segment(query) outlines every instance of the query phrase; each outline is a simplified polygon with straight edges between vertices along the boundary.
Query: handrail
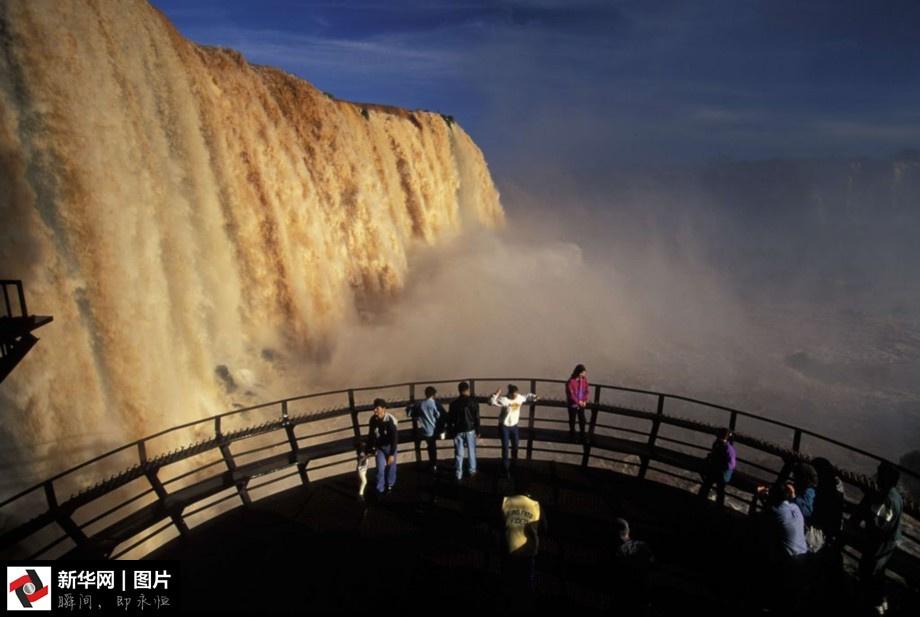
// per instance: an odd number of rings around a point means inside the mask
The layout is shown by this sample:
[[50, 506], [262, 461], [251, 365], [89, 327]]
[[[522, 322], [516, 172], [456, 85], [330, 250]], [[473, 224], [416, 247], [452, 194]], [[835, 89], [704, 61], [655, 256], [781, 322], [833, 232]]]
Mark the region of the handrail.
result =
[[[176, 431], [243, 413], [315, 398], [344, 394], [416, 386], [424, 384], [445, 383], [464, 381], [510, 382], [517, 381], [559, 384], [565, 384], [566, 380], [541, 378], [509, 377], [483, 377], [477, 378], [442, 379], [360, 387], [326, 391], [295, 396], [228, 411], [185, 423], [162, 430], [116, 448], [59, 473], [0, 502], [2, 508], [26, 495], [87, 466], [130, 448], [136, 448], [141, 444]], [[792, 430], [799, 435], [807, 435], [878, 461], [887, 461], [885, 458], [807, 429], [769, 418], [722, 405], [684, 396], [650, 390], [605, 384], [593, 384], [601, 390], [608, 390], [653, 396], [700, 405]], [[903, 473], [920, 479], [920, 473], [888, 461]]]

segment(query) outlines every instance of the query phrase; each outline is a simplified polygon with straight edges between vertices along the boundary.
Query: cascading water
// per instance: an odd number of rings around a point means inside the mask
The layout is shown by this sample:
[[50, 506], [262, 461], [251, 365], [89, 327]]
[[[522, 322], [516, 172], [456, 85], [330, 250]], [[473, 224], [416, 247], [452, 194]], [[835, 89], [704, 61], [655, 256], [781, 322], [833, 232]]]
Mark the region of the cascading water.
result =
[[[250, 65], [235, 51], [202, 47], [185, 40], [159, 12], [141, 0], [65, 2], [21, 0], [0, 4], [0, 277], [24, 279], [31, 310], [55, 317], [40, 334], [43, 339], [3, 385], [0, 397], [5, 414], [2, 456], [7, 466], [26, 459], [32, 476], [40, 477], [99, 450], [100, 444], [116, 443], [230, 407], [230, 391], [263, 388], [259, 394], [290, 394], [289, 384], [277, 385], [276, 365], [285, 354], [322, 357], [334, 340], [336, 327], [374, 301], [400, 290], [407, 277], [407, 255], [414, 243], [433, 245], [472, 225], [501, 226], [504, 214], [481, 152], [454, 120], [437, 114], [340, 101], [277, 69]], [[309, 376], [300, 374], [300, 392], [309, 387]]]

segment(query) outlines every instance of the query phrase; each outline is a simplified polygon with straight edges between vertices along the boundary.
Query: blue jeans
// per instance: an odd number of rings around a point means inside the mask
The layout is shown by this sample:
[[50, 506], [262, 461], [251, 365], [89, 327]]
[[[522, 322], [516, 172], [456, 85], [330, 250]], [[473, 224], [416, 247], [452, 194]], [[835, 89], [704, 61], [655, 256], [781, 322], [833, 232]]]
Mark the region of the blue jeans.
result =
[[[516, 460], [518, 456], [519, 434], [519, 429], [518, 425], [510, 426], [500, 425], [500, 431], [502, 447], [502, 460], [504, 469], [506, 472], [510, 471], [511, 459]], [[509, 457], [509, 442], [511, 447], [511, 457]]]
[[[376, 451], [376, 490], [378, 494], [385, 492], [386, 487], [393, 487], [396, 481], [397, 469], [397, 449], [391, 449], [391, 445], [378, 447]], [[386, 459], [391, 453], [394, 457], [394, 462], [390, 465], [386, 465]]]
[[471, 431], [459, 433], [454, 437], [455, 453], [455, 473], [457, 479], [461, 479], [463, 474], [464, 446], [468, 450], [469, 466], [469, 471], [470, 475], [474, 474], [477, 470], [476, 449], [476, 431]]

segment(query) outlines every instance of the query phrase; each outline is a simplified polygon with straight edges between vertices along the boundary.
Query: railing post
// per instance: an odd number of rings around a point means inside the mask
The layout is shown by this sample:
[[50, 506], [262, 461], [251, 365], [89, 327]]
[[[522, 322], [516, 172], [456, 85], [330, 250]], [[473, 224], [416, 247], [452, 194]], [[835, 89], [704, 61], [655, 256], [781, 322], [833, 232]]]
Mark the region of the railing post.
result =
[[737, 420], [737, 412], [733, 410], [730, 414], [729, 427], [730, 431], [734, 433], [736, 428]]
[[281, 403], [282, 420], [282, 424], [285, 430], [288, 441], [292, 451], [291, 462], [296, 463], [297, 469], [303, 485], [309, 485], [309, 480], [306, 469], [308, 463], [300, 461], [298, 457], [300, 448], [294, 430], [294, 425], [289, 421], [288, 401], [284, 399]]
[[11, 318], [13, 317], [11, 305], [8, 291], [6, 282], [2, 285], [4, 297], [7, 316]]
[[648, 441], [648, 455], [641, 457], [641, 463], [638, 475], [640, 479], [645, 477], [650, 463], [650, 455], [654, 449], [660, 427], [661, 421], [663, 415], [665, 398], [663, 394], [658, 394], [657, 408], [655, 418], [652, 423]]
[[[528, 430], [527, 447], [526, 458], [528, 461], [532, 460], [534, 435], [535, 418], [536, 406], [536, 402], [532, 402], [529, 407]], [[530, 380], [530, 392], [536, 396], [536, 380]]]
[[601, 391], [602, 387], [596, 384], [595, 389], [594, 401], [591, 412], [589, 423], [588, 433], [584, 440], [583, 449], [582, 467], [587, 467], [589, 462], [593, 439], [595, 431], [601, 398]]
[[28, 314], [24, 292], [22, 282], [21, 280], [16, 283], [20, 304], [21, 311], [23, 317], [27, 316]]
[[146, 452], [145, 441], [142, 439], [137, 442], [138, 453], [139, 459], [141, 466], [145, 465], [147, 462], [147, 456]]
[[352, 420], [355, 437], [360, 439], [361, 435], [361, 430], [356, 409], [354, 391], [352, 388], [347, 391], [348, 399], [348, 403]]
[[173, 508], [168, 507], [166, 501], [168, 494], [158, 477], [158, 467], [151, 467], [144, 470], [147, 478], [158, 498], [160, 505], [173, 522], [183, 537], [189, 533], [189, 528], [182, 517], [181, 512]]
[[792, 450], [797, 453], [800, 451], [801, 441], [802, 434], [800, 429], [796, 429], [794, 433]]
[[475, 383], [475, 379], [469, 379], [468, 382], [470, 386], [470, 396], [474, 398], [475, 398], [476, 394]]
[[[421, 463], [422, 459], [421, 451], [420, 438], [418, 427], [418, 418], [414, 414], [411, 418], [413, 439], [415, 451], [416, 463]], [[414, 405], [416, 400], [415, 387], [415, 383], [409, 385], [409, 400], [410, 406]]]
[[87, 544], [88, 540], [85, 534], [73, 520], [70, 516], [61, 509], [57, 501], [52, 481], [46, 481], [44, 484], [44, 490], [49, 509], [58, 524], [78, 546], [83, 546]]
[[[220, 416], [215, 419], [215, 430], [218, 447], [228, 471], [226, 473], [230, 481], [233, 481], [233, 473], [236, 469], [236, 465], [230, 450], [229, 444], [225, 439], [221, 431]], [[251, 505], [251, 500], [245, 485], [233, 482], [244, 505]]]

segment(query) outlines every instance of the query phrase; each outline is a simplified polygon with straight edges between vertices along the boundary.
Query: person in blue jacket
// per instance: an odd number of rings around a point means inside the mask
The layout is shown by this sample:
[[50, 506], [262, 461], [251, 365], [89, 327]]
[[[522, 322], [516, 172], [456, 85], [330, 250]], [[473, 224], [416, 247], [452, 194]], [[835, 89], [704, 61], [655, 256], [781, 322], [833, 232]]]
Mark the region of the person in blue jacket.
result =
[[417, 420], [422, 439], [425, 443], [428, 451], [431, 471], [437, 472], [437, 440], [444, 427], [446, 419], [446, 412], [441, 404], [436, 400], [437, 390], [432, 385], [425, 388], [425, 400], [414, 407], [415, 411], [414, 416]]

